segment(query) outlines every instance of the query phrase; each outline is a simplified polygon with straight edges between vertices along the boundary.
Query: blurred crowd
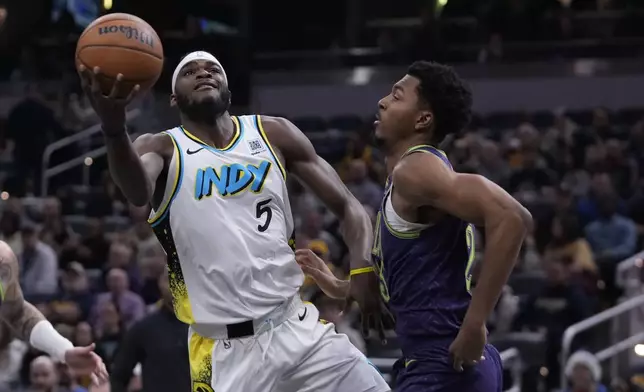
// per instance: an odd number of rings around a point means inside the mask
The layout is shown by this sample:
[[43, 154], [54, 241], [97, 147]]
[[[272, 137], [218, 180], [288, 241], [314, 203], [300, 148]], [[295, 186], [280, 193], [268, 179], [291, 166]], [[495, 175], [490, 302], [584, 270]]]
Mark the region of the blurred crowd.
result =
[[[562, 109], [538, 121], [528, 114], [516, 114], [517, 126], [500, 126], [491, 116], [487, 125], [475, 120], [470, 130], [443, 143], [457, 171], [481, 173], [511, 193], [531, 211], [537, 225], [526, 242], [514, 276], [540, 276], [543, 283], [531, 289], [510, 282], [490, 323], [492, 337], [513, 331], [541, 331], [546, 346], [542, 366], [549, 370], [544, 381], [549, 388], [557, 386], [561, 337], [565, 328], [615, 303], [621, 292], [615, 283], [616, 264], [640, 250], [644, 228], [644, 121], [616, 123], [608, 110], [599, 107], [577, 122]], [[40, 152], [29, 152], [35, 147], [30, 129], [53, 130], [74, 124], [58, 117], [41, 99], [29, 98], [43, 110], [38, 117], [23, 101], [9, 115], [0, 149], [3, 184], [0, 238], [8, 243], [20, 259], [22, 286], [26, 296], [76, 345], [97, 341], [97, 350], [110, 366], [127, 331], [147, 314], [163, 307], [161, 297], [165, 255], [147, 223], [148, 209], [128, 205], [105, 171], [99, 184], [79, 190], [73, 179], [56, 187], [53, 197], [37, 198], [34, 187], [38, 182]], [[339, 277], [346, 277], [348, 266], [337, 220], [315, 197], [293, 181], [290, 185], [298, 248], [308, 247], [325, 260]], [[340, 154], [328, 156], [347, 186], [374, 218], [379, 207], [385, 175], [380, 155], [369, 143], [370, 132], [358, 129], [341, 139]], [[59, 382], [76, 392], [87, 386], [87, 380], [74, 380], [56, 370], [56, 366], [29, 349], [23, 342], [13, 341], [10, 350], [0, 353], [1, 384], [14, 386], [21, 385], [42, 391], [45, 382]], [[344, 303], [325, 298], [308, 277], [301, 294], [319, 306], [322, 318], [334, 322], [340, 332], [346, 333], [357, 347], [372, 356], [395, 355], [395, 336], [387, 348], [366, 340], [354, 328], [354, 313], [341, 313]], [[570, 371], [571, 380], [599, 380], [590, 364], [577, 372]], [[83, 114], [91, 118], [80, 103], [73, 110], [75, 121], [82, 121]], [[484, 233], [478, 232], [477, 248], [484, 247]], [[129, 390], [138, 390], [136, 372]], [[585, 339], [574, 348], [584, 348], [591, 340]]]
[[[536, 224], [525, 244], [513, 278], [538, 275], [540, 284], [532, 287], [511, 280], [490, 323], [491, 339], [516, 330], [542, 333], [545, 350], [540, 366], [544, 384], [551, 389], [558, 383], [560, 344], [563, 331], [569, 326], [615, 303], [622, 293], [615, 283], [616, 264], [642, 249], [644, 226], [644, 123], [641, 112], [621, 117], [601, 107], [580, 115], [560, 110], [551, 113], [531, 114], [516, 113], [478, 119], [462, 134], [445, 141], [443, 145], [457, 171], [479, 173], [503, 187], [531, 210]], [[58, 102], [33, 92], [10, 111], [0, 134], [0, 239], [8, 243], [20, 259], [21, 281], [26, 298], [34, 303], [66, 337], [80, 346], [95, 340], [98, 351], [108, 365], [113, 366], [126, 333], [149, 314], [165, 310], [163, 298], [165, 255], [147, 223], [148, 209], [128, 205], [102, 165], [100, 180], [88, 186], [78, 186], [78, 178], [63, 176], [46, 198], [37, 197], [42, 151], [49, 142], [80, 129], [94, 121], [82, 98], [74, 98], [65, 110], [51, 105]], [[385, 176], [381, 154], [370, 145], [370, 126], [358, 122], [342, 132], [343, 137], [326, 137], [324, 143], [307, 128], [307, 122], [294, 120], [314, 141], [322, 155], [333, 163], [342, 179], [374, 219], [381, 200]], [[294, 182], [289, 184], [298, 248], [310, 248], [329, 264], [334, 273], [343, 278], [348, 274], [347, 251], [341, 239], [338, 221], [314, 196]], [[60, 383], [59, 391], [84, 391], [89, 381], [75, 379], [16, 339], [0, 356], [0, 390], [21, 386], [34, 391], [51, 391], [51, 385]], [[355, 312], [341, 313], [344, 303], [324, 297], [309, 278], [302, 289], [302, 296], [318, 304], [322, 318], [332, 322], [360, 349], [371, 356], [397, 356], [395, 335], [390, 337], [388, 346], [363, 338], [355, 328]], [[566, 373], [575, 385], [602, 381], [600, 372], [586, 359], [592, 354], [578, 354]], [[137, 391], [142, 380], [131, 364], [121, 390]], [[601, 337], [585, 337], [575, 342], [574, 350], [586, 348]], [[484, 233], [478, 232], [477, 248], [484, 248]]]

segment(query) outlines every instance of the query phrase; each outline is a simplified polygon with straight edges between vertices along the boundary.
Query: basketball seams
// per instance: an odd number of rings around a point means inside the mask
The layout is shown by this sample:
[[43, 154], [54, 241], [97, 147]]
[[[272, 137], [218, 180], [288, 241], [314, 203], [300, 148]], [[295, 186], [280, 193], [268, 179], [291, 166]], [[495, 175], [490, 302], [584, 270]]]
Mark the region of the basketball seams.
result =
[[112, 48], [117, 48], [137, 52], [148, 55], [163, 62], [164, 58], [159, 56], [156, 54], [145, 50], [138, 47], [123, 46], [120, 44], [88, 44], [90, 45], [85, 45], [81, 47], [77, 51], [77, 57], [79, 57], [83, 50], [87, 48], [95, 47]]
[[[130, 17], [123, 17], [119, 14], [110, 14], [105, 16], [105, 20], [101, 20], [99, 24], [91, 25], [93, 27], [90, 29], [86, 29], [81, 35], [78, 40], [79, 42], [86, 35], [105, 23], [118, 22], [132, 22], [144, 24], [148, 23], [142, 19], [132, 15], [127, 15]], [[153, 32], [155, 38], [160, 42], [160, 38], [154, 29], [152, 29], [152, 34]], [[120, 16], [117, 18], [108, 18], [108, 16], [114, 16], [118, 15]], [[92, 23], [94, 23], [99, 20], [97, 20]]]

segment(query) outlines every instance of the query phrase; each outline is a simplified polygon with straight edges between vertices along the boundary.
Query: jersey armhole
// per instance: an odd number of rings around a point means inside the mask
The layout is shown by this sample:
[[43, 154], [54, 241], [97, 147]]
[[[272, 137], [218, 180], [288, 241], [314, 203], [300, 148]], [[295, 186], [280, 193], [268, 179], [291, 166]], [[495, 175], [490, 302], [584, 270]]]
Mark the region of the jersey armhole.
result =
[[[148, 219], [148, 223], [153, 227], [166, 218], [169, 212], [170, 206], [175, 198], [181, 186], [183, 175], [184, 160], [181, 148], [177, 139], [171, 134], [171, 133], [167, 132], [161, 132], [169, 136], [173, 144], [173, 153], [168, 166], [167, 173], [166, 182], [164, 190], [164, 196], [159, 206], [156, 210], [153, 209], [153, 215]], [[172, 172], [173, 166], [174, 161], [174, 173]]]
[[264, 142], [267, 146], [273, 159], [278, 166], [283, 177], [285, 181], [287, 177], [285, 167], [279, 159], [272, 146], [263, 128], [261, 117], [260, 115], [255, 115], [255, 121], [259, 132]]

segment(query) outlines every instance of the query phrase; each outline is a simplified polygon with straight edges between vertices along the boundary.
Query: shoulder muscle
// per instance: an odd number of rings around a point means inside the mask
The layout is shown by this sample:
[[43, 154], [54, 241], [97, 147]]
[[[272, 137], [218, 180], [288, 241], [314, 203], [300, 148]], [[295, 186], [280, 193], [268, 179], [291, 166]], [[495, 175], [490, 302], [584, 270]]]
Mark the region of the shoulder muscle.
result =
[[151, 153], [156, 154], [163, 158], [171, 157], [173, 149], [173, 144], [169, 135], [162, 133], [154, 134], [146, 133], [148, 134], [143, 134], [136, 138], [133, 144], [135, 151], [141, 156]]
[[313, 146], [309, 139], [304, 135], [302, 131], [298, 128], [289, 120], [281, 117], [261, 116], [262, 125], [271, 144], [277, 147], [286, 160], [287, 166], [296, 161], [308, 161], [317, 159], [317, 155]]
[[396, 191], [410, 202], [419, 207], [427, 205], [432, 206], [464, 220], [482, 226], [490, 217], [510, 213], [517, 214], [523, 217], [527, 212], [518, 202], [497, 185], [480, 175], [458, 173], [447, 167], [438, 157], [424, 153], [415, 153], [406, 157], [399, 163], [394, 171], [394, 183]]

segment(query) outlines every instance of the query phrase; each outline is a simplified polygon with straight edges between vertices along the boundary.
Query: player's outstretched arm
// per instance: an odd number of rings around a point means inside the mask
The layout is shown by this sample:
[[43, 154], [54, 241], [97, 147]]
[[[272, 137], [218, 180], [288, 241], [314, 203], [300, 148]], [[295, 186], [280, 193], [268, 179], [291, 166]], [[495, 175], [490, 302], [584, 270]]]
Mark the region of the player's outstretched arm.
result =
[[435, 155], [427, 153], [414, 153], [403, 159], [394, 170], [393, 177], [396, 194], [415, 207], [431, 206], [476, 225], [485, 227], [486, 239], [486, 247], [477, 284], [472, 294], [472, 301], [466, 314], [462, 329], [484, 331], [486, 320], [493, 309], [514, 265], [525, 237], [532, 224], [532, 218], [529, 212], [500, 187], [482, 176], [456, 173], [448, 167]]
[[351, 268], [355, 269], [371, 266], [371, 250], [373, 239], [371, 220], [359, 201], [351, 194], [331, 165], [318, 156], [309, 139], [293, 124], [284, 118], [270, 117], [262, 117], [262, 124], [271, 142], [276, 145], [284, 156], [288, 171], [293, 174], [317, 196], [342, 222], [344, 240], [349, 249]]
[[163, 154], [164, 146], [172, 150], [171, 141], [167, 137], [160, 135], [142, 135], [132, 144], [126, 129], [126, 107], [135, 98], [139, 89], [138, 85], [130, 92], [123, 91], [122, 75], [118, 76], [110, 94], [106, 96], [102, 93], [98, 80], [101, 70], [97, 67], [91, 71], [82, 66], [79, 71], [83, 88], [101, 122], [107, 150], [109, 168], [112, 178], [128, 200], [136, 206], [146, 205], [152, 198], [157, 177], [164, 167]]
[[371, 248], [373, 244], [373, 235], [371, 221], [366, 211], [361, 204], [350, 192], [334, 170], [325, 160], [318, 156], [311, 142], [296, 126], [286, 119], [267, 116], [263, 121], [263, 127], [270, 141], [277, 147], [284, 157], [288, 171], [293, 174], [317, 196], [340, 219], [343, 237], [350, 254], [351, 279], [349, 285], [344, 284], [342, 291], [349, 293], [349, 297], [358, 302], [362, 313], [362, 332], [366, 337], [369, 332], [369, 327], [374, 324], [379, 331], [381, 339], [384, 340], [384, 318], [392, 318], [380, 298], [379, 281], [371, 263]]
[[21, 340], [29, 342], [33, 347], [46, 353], [58, 360], [67, 363], [77, 375], [92, 374], [97, 382], [107, 379], [107, 374], [101, 359], [93, 351], [93, 346], [75, 348], [71, 342], [59, 334], [38, 309], [24, 299], [19, 282], [19, 266], [16, 256], [5, 242], [0, 241], [0, 316], [11, 329], [14, 335]]

